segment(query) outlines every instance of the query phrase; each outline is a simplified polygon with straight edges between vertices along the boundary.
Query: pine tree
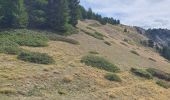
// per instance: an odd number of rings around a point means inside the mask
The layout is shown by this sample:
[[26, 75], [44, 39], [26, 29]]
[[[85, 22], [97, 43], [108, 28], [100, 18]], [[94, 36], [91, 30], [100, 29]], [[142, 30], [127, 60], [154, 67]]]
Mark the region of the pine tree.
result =
[[48, 1], [49, 0], [25, 0], [26, 7], [28, 12], [29, 20], [29, 27], [34, 28], [44, 28], [46, 25], [46, 9]]
[[93, 12], [91, 8], [89, 8], [87, 12], [87, 17], [88, 19], [92, 19], [93, 17]]
[[9, 27], [18, 28], [22, 28], [27, 26], [28, 19], [27, 16], [27, 12], [25, 11], [24, 0], [0, 0], [1, 7], [0, 10], [0, 27], [5, 28], [11, 28]]
[[85, 8], [83, 6], [79, 5], [79, 19], [84, 20], [82, 19], [87, 19], [87, 12]]
[[48, 0], [48, 4], [47, 8], [48, 6], [47, 10], [48, 20], [49, 29], [50, 28], [54, 30], [62, 32], [66, 32], [67, 31], [68, 23], [68, 7], [67, 0]]
[[23, 28], [27, 26], [28, 22], [28, 16], [25, 8], [24, 1], [25, 0], [12, 0], [15, 1], [13, 5], [15, 9], [14, 9], [13, 13], [14, 11], [13, 15], [14, 13], [13, 27], [18, 28]]
[[76, 26], [78, 22], [79, 12], [79, 5], [80, 1], [78, 0], [68, 0], [69, 5], [68, 3], [69, 7], [69, 11], [70, 9], [69, 13], [70, 17], [69, 20], [69, 24], [73, 25], [75, 27]]

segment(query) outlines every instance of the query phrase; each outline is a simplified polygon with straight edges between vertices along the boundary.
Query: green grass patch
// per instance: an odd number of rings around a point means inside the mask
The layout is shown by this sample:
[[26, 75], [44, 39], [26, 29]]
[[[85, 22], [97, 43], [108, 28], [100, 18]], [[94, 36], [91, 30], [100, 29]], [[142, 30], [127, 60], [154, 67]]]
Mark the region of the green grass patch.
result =
[[50, 64], [54, 63], [54, 62], [53, 58], [48, 55], [45, 53], [31, 52], [23, 51], [25, 52], [21, 52], [18, 56], [17, 58], [24, 61], [29, 62], [40, 64]]
[[153, 79], [153, 77], [150, 73], [143, 69], [131, 68], [131, 72], [138, 76], [148, 79]]
[[21, 51], [21, 47], [20, 49], [19, 46], [17, 43], [10, 41], [6, 39], [0, 39], [0, 53], [10, 54], [15, 55], [15, 54], [19, 54], [19, 52]]
[[105, 70], [111, 72], [118, 72], [120, 69], [116, 66], [108, 61], [102, 57], [91, 55], [90, 55], [83, 57], [81, 60], [81, 62], [86, 64], [86, 65], [94, 67]]
[[170, 81], [170, 74], [160, 70], [152, 68], [148, 68], [147, 71], [155, 77], [159, 78], [160, 79], [167, 80], [165, 81]]
[[98, 32], [89, 32], [85, 30], [80, 30], [82, 31], [86, 34], [91, 36], [95, 38], [100, 40], [104, 40], [104, 35]]
[[5, 39], [16, 43], [21, 46], [26, 46], [39, 47], [43, 47], [49, 45], [47, 44], [48, 40], [48, 39], [45, 35], [39, 34], [39, 32], [29, 30], [23, 29], [15, 29], [17, 30], [12, 30], [4, 31], [0, 32], [0, 40], [1, 40]]
[[159, 80], [159, 81], [156, 82], [156, 84], [164, 88], [169, 89], [170, 87], [170, 83], [167, 83], [169, 82]]
[[105, 77], [107, 80], [120, 82], [122, 81], [120, 77], [118, 75], [114, 74], [106, 74]]
[[72, 44], [79, 45], [79, 42], [76, 40], [63, 36], [55, 34], [47, 34], [47, 36], [50, 40], [55, 41], [60, 41]]

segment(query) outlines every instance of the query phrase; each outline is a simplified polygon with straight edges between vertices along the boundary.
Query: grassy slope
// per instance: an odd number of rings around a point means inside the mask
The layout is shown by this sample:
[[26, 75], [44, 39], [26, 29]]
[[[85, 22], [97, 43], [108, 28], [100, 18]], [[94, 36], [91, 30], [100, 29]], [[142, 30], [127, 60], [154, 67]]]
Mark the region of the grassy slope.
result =
[[[88, 26], [102, 33], [106, 36], [105, 40], [113, 44], [110, 46], [106, 45], [103, 40], [99, 40], [85, 34], [83, 32], [70, 36], [70, 38], [77, 39], [80, 43], [80, 45], [75, 45], [57, 41], [50, 41], [48, 47], [27, 47], [23, 46], [22, 48], [32, 51], [36, 52], [47, 53], [55, 59], [56, 63], [52, 65], [41, 65], [29, 63], [17, 60], [16, 56], [12, 55], [0, 54], [0, 90], [5, 90], [2, 88], [8, 87], [12, 90], [16, 90], [18, 93], [8, 96], [9, 95], [0, 94], [0, 98], [4, 100], [16, 100], [20, 99], [31, 100], [41, 100], [42, 98], [46, 98], [46, 100], [83, 100], [88, 100], [89, 98], [93, 100], [97, 100], [101, 99], [108, 100], [113, 98], [117, 100], [123, 99], [128, 100], [141, 99], [168, 100], [170, 97], [170, 90], [162, 88], [158, 86], [151, 80], [146, 80], [132, 75], [127, 71], [132, 67], [152, 67], [160, 69], [170, 73], [170, 64], [165, 59], [161, 57], [150, 48], [144, 48], [137, 43], [135, 43], [141, 39], [146, 39], [146, 38], [136, 33], [134, 29], [130, 27], [124, 26], [113, 26], [109, 25], [103, 26], [98, 25], [94, 27], [95, 21], [85, 21], [79, 23], [78, 27], [87, 31], [91, 32], [95, 31], [85, 28]], [[122, 83], [112, 82], [105, 79], [104, 76], [107, 72], [94, 68], [86, 66], [80, 63], [81, 57], [87, 55], [89, 51], [96, 51], [111, 62], [120, 67], [122, 71], [119, 75], [122, 79]], [[131, 39], [134, 45], [130, 44], [123, 41], [125, 39]], [[140, 55], [140, 56], [135, 55], [129, 51], [136, 50]], [[124, 27], [125, 27], [131, 32], [127, 33], [123, 33]], [[157, 61], [155, 63], [147, 58], [153, 58]], [[65, 83], [64, 79], [65, 80], [69, 80], [69, 83]], [[122, 42], [125, 44], [127, 45], [123, 45]]]

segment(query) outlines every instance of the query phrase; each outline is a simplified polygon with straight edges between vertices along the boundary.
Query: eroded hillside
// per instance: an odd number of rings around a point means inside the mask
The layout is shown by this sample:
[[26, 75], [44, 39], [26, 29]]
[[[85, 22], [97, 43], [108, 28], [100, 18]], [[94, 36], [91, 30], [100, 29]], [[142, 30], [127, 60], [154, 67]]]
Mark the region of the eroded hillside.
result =
[[[67, 37], [75, 40], [79, 42], [78, 45], [72, 44], [66, 42], [60, 41], [49, 41], [47, 46], [43, 47], [39, 47], [21, 46], [22, 49], [34, 52], [46, 53], [52, 57], [55, 61], [55, 63], [48, 65], [31, 63], [18, 60], [16, 55], [9, 55], [1, 53], [0, 56], [0, 98], [3, 100], [90, 100], [88, 99], [95, 100], [168, 100], [170, 97], [170, 89], [166, 89], [157, 85], [155, 79], [150, 80], [136, 76], [130, 72], [131, 67], [140, 68], [154, 68], [170, 73], [170, 64], [167, 60], [162, 57], [153, 49], [144, 47], [140, 43], [141, 40], [147, 40], [147, 38], [140, 34], [132, 27], [121, 25], [101, 25], [97, 22], [92, 20], [88, 20], [84, 21], [79, 21], [78, 27], [79, 33]], [[115, 65], [120, 68], [120, 72], [116, 73], [121, 78], [122, 82], [108, 81], [104, 76], [109, 72], [89, 66], [88, 66], [81, 62], [82, 57], [90, 54], [91, 53], [103, 57]]]

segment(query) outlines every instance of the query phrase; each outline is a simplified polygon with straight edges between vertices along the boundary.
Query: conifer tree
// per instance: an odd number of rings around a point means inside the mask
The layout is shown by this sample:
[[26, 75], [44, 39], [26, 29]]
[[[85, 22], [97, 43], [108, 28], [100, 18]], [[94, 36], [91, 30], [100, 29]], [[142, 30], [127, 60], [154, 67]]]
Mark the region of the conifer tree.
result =
[[78, 0], [68, 0], [69, 12], [70, 17], [69, 20], [69, 24], [73, 25], [75, 27], [76, 26], [78, 22], [79, 12], [79, 5], [80, 1]]
[[24, 1], [25, 0], [13, 0], [14, 4], [13, 5], [14, 7], [13, 11], [14, 13], [12, 14], [14, 14], [13, 27], [18, 28], [23, 28], [27, 26], [28, 22], [28, 16], [25, 8]]
[[27, 26], [28, 19], [27, 14], [27, 12], [25, 10], [24, 0], [0, 0], [1, 7], [0, 8], [0, 27], [7, 28], [13, 27], [14, 28], [22, 28]]
[[68, 23], [68, 14], [69, 16], [68, 11], [68, 7], [67, 0], [48, 0], [47, 12], [48, 18], [48, 22], [49, 28], [53, 29], [54, 30], [62, 32], [66, 32], [67, 31]]
[[34, 28], [44, 28], [46, 25], [46, 9], [48, 1], [49, 0], [25, 0], [26, 7], [28, 12], [29, 20], [29, 27]]

